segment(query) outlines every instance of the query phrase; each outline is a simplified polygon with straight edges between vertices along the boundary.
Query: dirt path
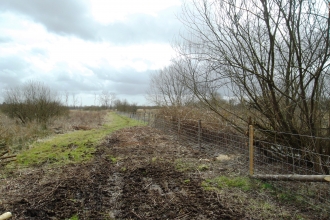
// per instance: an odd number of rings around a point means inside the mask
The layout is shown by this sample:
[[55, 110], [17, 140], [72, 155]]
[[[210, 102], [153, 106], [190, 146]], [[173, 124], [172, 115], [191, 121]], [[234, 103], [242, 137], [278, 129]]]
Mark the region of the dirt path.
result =
[[[121, 130], [108, 137], [97, 149], [94, 160], [88, 163], [55, 168], [37, 167], [16, 173], [12, 173], [10, 178], [0, 180], [0, 214], [7, 211], [11, 211], [14, 217], [12, 219], [132, 219], [263, 219], [262, 215], [255, 215], [246, 209], [239, 198], [230, 198], [211, 190], [204, 190], [201, 184], [205, 178], [234, 171], [235, 167], [229, 162], [222, 162], [214, 161], [205, 154], [180, 145], [170, 137], [162, 135], [158, 132], [148, 127], [136, 127], [134, 128]], [[278, 213], [270, 214], [264, 219], [277, 219]], [[287, 219], [291, 219], [289, 215]]]

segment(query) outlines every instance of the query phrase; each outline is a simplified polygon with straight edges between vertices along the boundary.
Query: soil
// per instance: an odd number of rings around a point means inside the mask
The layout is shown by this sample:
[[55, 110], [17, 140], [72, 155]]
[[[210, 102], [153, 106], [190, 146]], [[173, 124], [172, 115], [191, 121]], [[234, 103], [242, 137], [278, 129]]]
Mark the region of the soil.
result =
[[[13, 213], [12, 219], [163, 219], [278, 219], [278, 213], [269, 213], [266, 217], [246, 210], [239, 198], [229, 195], [225, 196], [215, 191], [202, 189], [201, 183], [206, 179], [221, 174], [237, 172], [237, 162], [239, 158], [231, 155], [223, 162], [218, 162], [211, 156], [214, 152], [210, 153], [199, 151], [189, 146], [182, 146], [174, 139], [148, 127], [135, 127], [116, 132], [108, 137], [98, 147], [93, 160], [83, 164], [74, 164], [58, 167], [45, 165], [12, 172], [8, 178], [0, 180], [0, 214], [9, 211]], [[290, 207], [280, 207], [282, 213], [288, 209], [290, 214]], [[204, 165], [207, 169], [195, 169], [199, 164]], [[289, 213], [288, 220], [292, 217]]]

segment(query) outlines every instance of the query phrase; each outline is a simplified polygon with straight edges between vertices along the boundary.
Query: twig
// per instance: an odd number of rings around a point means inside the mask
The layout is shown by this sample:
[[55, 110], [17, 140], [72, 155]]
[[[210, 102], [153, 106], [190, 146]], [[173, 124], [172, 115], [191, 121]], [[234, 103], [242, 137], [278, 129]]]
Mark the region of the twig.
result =
[[0, 161], [0, 165], [6, 164], [13, 161], [16, 161], [16, 158], [15, 158], [13, 159], [12, 159], [4, 161]]
[[145, 189], [151, 185], [153, 183], [151, 183], [146, 186], [143, 188]]
[[185, 217], [189, 216], [190, 212], [183, 214], [175, 218], [176, 219], [181, 219]]
[[0, 157], [10, 152], [8, 151], [10, 150], [6, 150], [6, 151], [0, 153]]
[[130, 211], [140, 219], [142, 219], [138, 214], [133, 211], [135, 210], [132, 210]]
[[0, 157], [0, 160], [11, 158], [16, 157], [16, 155], [9, 155], [11, 156]]
[[42, 203], [42, 199], [46, 198], [55, 192], [56, 189], [60, 186], [62, 182], [59, 183], [59, 184], [54, 187], [51, 191], [52, 192], [50, 192], [44, 196], [43, 197], [43, 198], [38, 201], [38, 204], [40, 204], [36, 206], [36, 207], [40, 207], [41, 203], [40, 205], [41, 201]]
[[219, 196], [220, 198], [219, 193], [215, 193], [217, 194], [217, 200], [220, 205], [222, 205], [220, 201], [220, 200]]

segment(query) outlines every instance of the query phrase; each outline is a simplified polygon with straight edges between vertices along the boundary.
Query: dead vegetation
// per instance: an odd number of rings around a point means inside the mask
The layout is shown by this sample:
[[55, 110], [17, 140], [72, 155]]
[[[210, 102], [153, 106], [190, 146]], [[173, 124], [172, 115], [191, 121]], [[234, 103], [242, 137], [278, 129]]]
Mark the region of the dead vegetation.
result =
[[69, 112], [69, 114], [61, 117], [56, 118], [48, 123], [46, 127], [41, 125], [35, 121], [31, 121], [24, 124], [17, 120], [10, 118], [0, 112], [0, 169], [11, 162], [16, 160], [16, 154], [29, 147], [33, 142], [52, 135], [65, 133], [76, 130], [89, 130], [101, 127], [106, 121], [106, 117], [107, 111], [76, 111], [74, 110]]
[[240, 155], [223, 155], [218, 158], [214, 157], [214, 153], [206, 150], [199, 151], [189, 146], [182, 145], [174, 139], [148, 127], [134, 127], [118, 131], [106, 138], [102, 144], [98, 146], [92, 161], [84, 164], [74, 164], [58, 167], [41, 166], [8, 173], [6, 178], [0, 179], [0, 213], [11, 211], [14, 219], [89, 219], [321, 219], [322, 217], [311, 209], [304, 208], [280, 199], [265, 184], [240, 175]]
[[56, 118], [48, 123], [47, 128], [44, 127], [34, 121], [28, 122], [25, 125], [16, 120], [8, 117], [1, 113], [0, 114], [0, 145], [5, 146], [13, 153], [17, 152], [27, 147], [29, 144], [38, 139], [55, 134], [61, 134], [66, 133], [70, 131], [77, 130], [88, 130], [102, 126], [105, 121], [105, 117], [108, 111], [89, 111], [71, 110], [68, 115]]

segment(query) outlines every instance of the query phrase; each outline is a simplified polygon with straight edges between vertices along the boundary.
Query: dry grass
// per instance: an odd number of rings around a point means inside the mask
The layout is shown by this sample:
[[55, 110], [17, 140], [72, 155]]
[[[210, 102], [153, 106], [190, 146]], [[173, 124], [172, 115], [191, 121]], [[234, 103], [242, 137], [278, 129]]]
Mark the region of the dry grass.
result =
[[70, 110], [69, 115], [59, 118], [58, 118], [52, 122], [51, 128], [56, 132], [54, 133], [64, 133], [68, 131], [75, 130], [88, 130], [102, 126], [106, 121], [105, 122], [105, 117], [107, 113], [107, 111], [106, 110], [100, 111], [90, 111]]
[[203, 129], [203, 133], [206, 133], [210, 131], [217, 131], [219, 130], [234, 133], [240, 132], [241, 134], [245, 134], [248, 129], [248, 125], [241, 122], [239, 127], [232, 125], [225, 121], [218, 115], [212, 111], [205, 108], [199, 107], [192, 107], [194, 106], [186, 107], [164, 107], [158, 110], [157, 117], [164, 117], [167, 122], [171, 121], [175, 127], [178, 123], [178, 120], [180, 120], [181, 129], [189, 128], [187, 129], [196, 128], [197, 131], [198, 123], [200, 119]]
[[25, 148], [29, 145], [34, 141], [41, 138], [55, 134], [64, 133], [75, 130], [87, 130], [95, 128], [102, 126], [105, 122], [106, 111], [85, 111], [71, 110], [68, 115], [57, 118], [53, 120], [48, 124], [46, 128], [35, 122], [30, 122], [26, 124], [21, 124], [18, 120], [12, 119], [1, 113], [0, 114], [0, 142], [4, 148], [9, 149], [12, 153], [16, 153]]

